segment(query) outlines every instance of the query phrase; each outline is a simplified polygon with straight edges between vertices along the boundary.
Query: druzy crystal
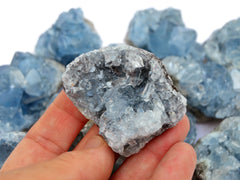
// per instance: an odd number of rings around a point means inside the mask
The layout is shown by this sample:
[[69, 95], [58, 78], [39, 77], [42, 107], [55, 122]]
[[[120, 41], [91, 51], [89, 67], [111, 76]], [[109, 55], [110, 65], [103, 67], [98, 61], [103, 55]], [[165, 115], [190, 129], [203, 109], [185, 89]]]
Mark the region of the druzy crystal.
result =
[[195, 148], [198, 157], [196, 171], [193, 179], [200, 180], [239, 180], [240, 174], [240, 138], [239, 140], [240, 134], [240, 119], [239, 115], [234, 117], [228, 118], [223, 121], [217, 129], [200, 140], [197, 144]]
[[130, 22], [126, 39], [128, 43], [133, 45], [147, 50], [155, 54], [159, 58], [161, 59], [167, 56], [186, 56], [192, 50], [194, 54], [194, 50], [196, 42], [195, 42], [197, 34], [193, 29], [186, 28], [182, 20], [181, 13], [179, 10], [171, 8], [162, 11], [158, 11], [152, 8], [141, 11], [138, 11]]
[[160, 60], [151, 53], [144, 50], [125, 45], [116, 45], [87, 53], [78, 57], [66, 67], [66, 71], [63, 75], [63, 84], [67, 95], [83, 114], [87, 118], [92, 120], [100, 127], [100, 133], [106, 140], [112, 149], [116, 152], [127, 157], [137, 152], [149, 141], [154, 137], [160, 134], [167, 129], [177, 124], [182, 118], [186, 112], [186, 100], [174, 87], [172, 81], [166, 72]]
[[101, 40], [99, 36], [94, 29], [93, 24], [89, 21], [84, 18], [82, 10], [80, 8], [72, 9], [67, 12], [62, 12], [53, 26], [41, 35], [38, 41], [35, 49], [36, 55], [46, 58], [54, 59], [60, 62], [65, 65], [72, 61], [76, 57], [83, 53], [87, 52], [91, 50], [97, 49], [101, 47]]
[[0, 132], [0, 169], [7, 158], [16, 146], [22, 139], [26, 134], [25, 132], [8, 132], [10, 133], [1, 134]]

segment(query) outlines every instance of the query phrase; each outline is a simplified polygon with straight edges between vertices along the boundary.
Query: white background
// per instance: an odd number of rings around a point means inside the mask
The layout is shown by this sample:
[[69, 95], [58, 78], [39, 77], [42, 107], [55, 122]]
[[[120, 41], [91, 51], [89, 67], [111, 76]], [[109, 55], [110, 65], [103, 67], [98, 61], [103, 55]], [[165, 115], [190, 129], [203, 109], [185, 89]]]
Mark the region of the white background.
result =
[[[34, 52], [34, 48], [40, 34], [47, 30], [56, 20], [59, 14], [64, 11], [67, 11], [71, 8], [81, 7], [84, 13], [85, 17], [93, 22], [97, 31], [103, 40], [103, 45], [107, 45], [111, 43], [119, 43], [123, 42], [130, 21], [137, 10], [141, 10], [152, 7], [161, 10], [169, 7], [173, 7], [181, 10], [183, 19], [187, 27], [195, 29], [198, 34], [198, 42], [202, 43], [208, 38], [213, 31], [223, 26], [228, 21], [240, 17], [240, 0], [165, 0], [84, 0], [41, 0], [37, 1], [31, 0], [0, 0], [0, 65], [9, 64], [13, 56], [15, 51]], [[213, 125], [207, 125], [202, 124], [198, 125], [198, 129], [200, 136], [211, 130], [215, 126], [215, 122]]]

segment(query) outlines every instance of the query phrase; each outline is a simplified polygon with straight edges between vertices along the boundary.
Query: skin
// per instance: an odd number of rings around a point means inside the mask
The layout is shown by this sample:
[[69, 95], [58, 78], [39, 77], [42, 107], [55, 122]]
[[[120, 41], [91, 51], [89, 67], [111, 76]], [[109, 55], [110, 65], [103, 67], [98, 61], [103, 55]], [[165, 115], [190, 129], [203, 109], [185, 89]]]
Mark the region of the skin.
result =
[[50, 106], [43, 115], [29, 131], [26, 136], [17, 146], [8, 158], [0, 171], [0, 180], [20, 180], [33, 179], [38, 180], [47, 179], [70, 180], [81, 179], [85, 180], [100, 179], [110, 179], [114, 180], [135, 179], [139, 180], [143, 179], [164, 180], [166, 179], [191, 180], [196, 164], [196, 155], [194, 149], [188, 144], [183, 142], [189, 130], [189, 122], [186, 115], [175, 127], [168, 130], [161, 135], [155, 138], [150, 142], [138, 153], [129, 157], [117, 171], [111, 176], [114, 163], [118, 155], [113, 152], [102, 137], [97, 134], [99, 130], [97, 126], [93, 126], [87, 134], [72, 152], [68, 150], [75, 138], [88, 120], [80, 113], [66, 95], [63, 90], [56, 99]]

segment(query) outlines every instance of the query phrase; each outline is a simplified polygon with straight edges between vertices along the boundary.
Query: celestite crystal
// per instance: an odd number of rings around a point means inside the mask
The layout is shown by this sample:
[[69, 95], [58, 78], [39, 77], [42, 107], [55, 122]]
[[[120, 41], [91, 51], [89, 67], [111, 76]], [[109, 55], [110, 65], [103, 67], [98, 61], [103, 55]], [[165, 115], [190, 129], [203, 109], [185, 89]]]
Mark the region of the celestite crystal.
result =
[[24, 90], [23, 89], [24, 81], [24, 77], [22, 73], [18, 68], [7, 65], [8, 66], [0, 66], [0, 134], [7, 132], [24, 129], [30, 123], [27, 121], [25, 121], [22, 115], [21, 104], [21, 102]]
[[100, 127], [100, 133], [106, 140], [112, 149], [116, 152], [126, 157], [138, 152], [144, 145], [154, 137], [160, 134], [167, 129], [177, 124], [182, 118], [186, 112], [186, 100], [174, 87], [172, 81], [166, 72], [160, 60], [151, 53], [144, 50], [125, 45], [117, 45], [89, 52], [78, 57], [68, 65], [62, 77], [64, 87], [67, 95], [79, 109], [85, 117], [94, 121]]
[[76, 57], [83, 53], [96, 49], [100, 48], [102, 43], [100, 38], [94, 29], [93, 24], [89, 21], [84, 18], [82, 10], [79, 8], [75, 9], [70, 9], [69, 12], [64, 12], [58, 17], [57, 21], [53, 24], [51, 28], [41, 35], [37, 43], [35, 50], [37, 56], [41, 56], [45, 58], [55, 59], [65, 65], [72, 61]]
[[193, 58], [187, 58], [172, 56], [164, 58], [163, 62], [168, 72], [173, 78], [175, 80], [175, 84], [188, 100], [188, 105], [199, 110], [207, 116], [221, 119], [235, 115], [240, 115], [240, 93], [233, 91], [233, 83], [230, 75], [228, 71], [225, 67], [210, 61], [199, 61]]
[[39, 118], [42, 112], [47, 106], [50, 100], [55, 94], [61, 86], [62, 82], [61, 81], [61, 75], [65, 70], [64, 66], [57, 62], [53, 60], [48, 59], [44, 59], [40, 57], [35, 56], [29, 53], [16, 52], [11, 63], [11, 66], [15, 67], [21, 70], [25, 78], [23, 85], [24, 92], [21, 100], [21, 104], [22, 112], [24, 115], [25, 119], [30, 119], [34, 122]]
[[152, 8], [147, 10], [138, 11], [130, 22], [126, 39], [128, 43], [133, 45], [147, 50], [155, 54], [159, 58], [161, 59], [167, 56], [186, 56], [190, 51], [195, 52], [195, 48], [198, 48], [198, 44], [195, 42], [197, 34], [194, 30], [186, 28], [182, 20], [181, 13], [178, 9], [169, 8], [161, 11], [156, 10]]
[[240, 138], [239, 140], [240, 134], [240, 119], [239, 115], [234, 117], [228, 118], [223, 121], [217, 129], [200, 140], [197, 144], [195, 148], [198, 157], [196, 171], [193, 179], [200, 180], [240, 180]]
[[23, 138], [26, 134], [25, 132], [8, 132], [10, 133], [1, 134], [0, 132], [0, 169], [7, 158], [14, 149], [16, 146]]
[[[233, 82], [233, 86], [234, 90], [240, 92], [240, 50], [239, 52], [240, 46], [240, 17], [239, 19], [233, 20], [224, 25], [221, 29], [215, 31], [210, 37], [204, 44], [204, 48], [206, 52], [207, 59], [215, 62], [227, 68], [231, 76]], [[239, 104], [240, 106], [240, 101]]]

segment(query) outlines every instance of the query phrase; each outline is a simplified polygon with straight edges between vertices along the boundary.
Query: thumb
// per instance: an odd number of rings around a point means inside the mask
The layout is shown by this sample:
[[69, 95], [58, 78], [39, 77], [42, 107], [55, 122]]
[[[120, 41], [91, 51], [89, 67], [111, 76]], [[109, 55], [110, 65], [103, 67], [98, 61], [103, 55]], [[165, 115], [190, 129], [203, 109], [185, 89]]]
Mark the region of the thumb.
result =
[[62, 180], [71, 179], [108, 179], [111, 174], [115, 159], [113, 151], [109, 148], [107, 144], [103, 139], [103, 138], [97, 135], [95, 135], [88, 139], [85, 145], [79, 150], [64, 153], [57, 157], [57, 158], [24, 168], [6, 172], [4, 172], [0, 175], [0, 179], [12, 179], [16, 180], [27, 179], [45, 179], [43, 180], [54, 179]]

